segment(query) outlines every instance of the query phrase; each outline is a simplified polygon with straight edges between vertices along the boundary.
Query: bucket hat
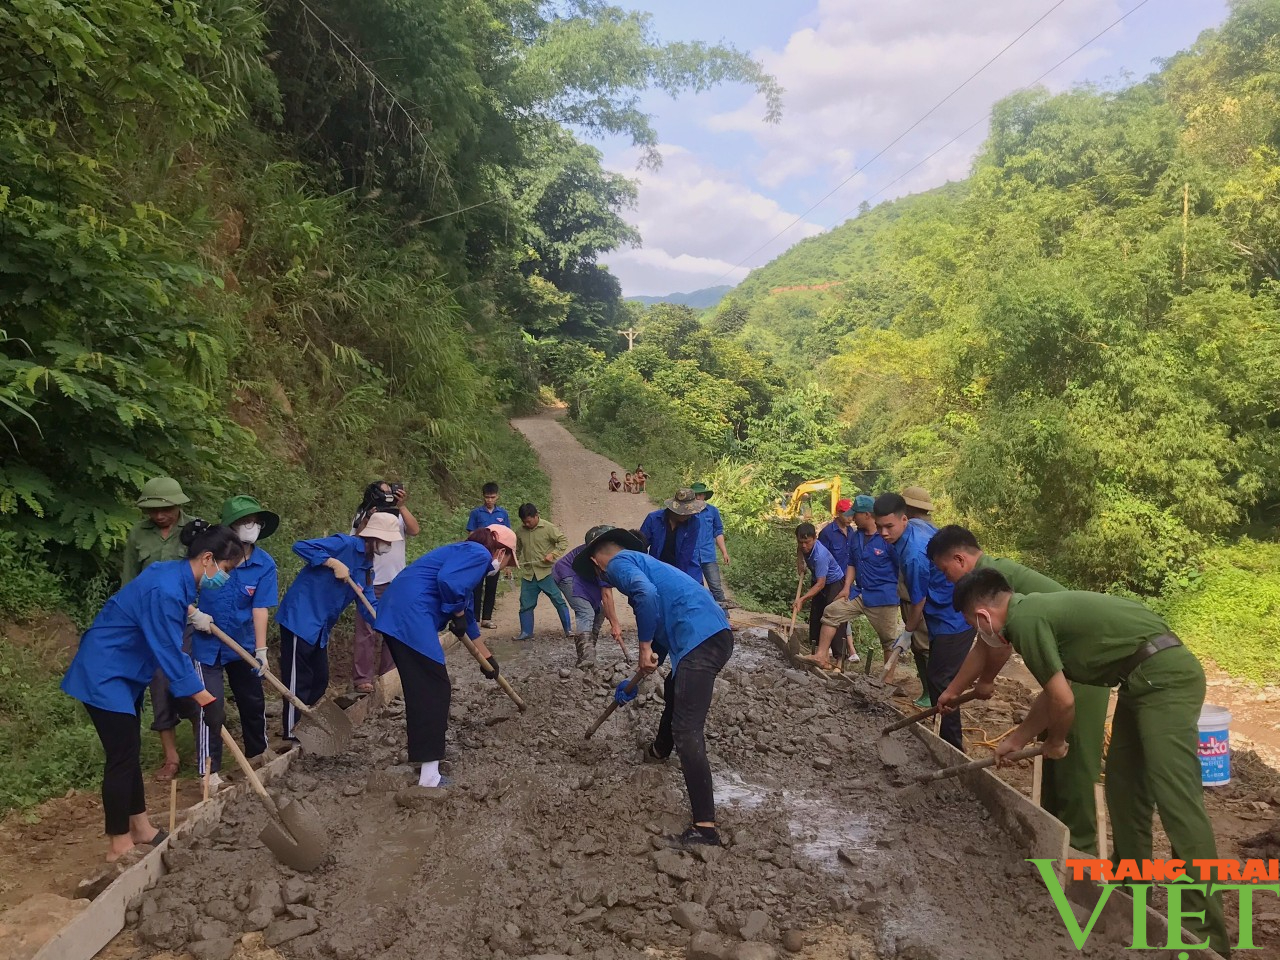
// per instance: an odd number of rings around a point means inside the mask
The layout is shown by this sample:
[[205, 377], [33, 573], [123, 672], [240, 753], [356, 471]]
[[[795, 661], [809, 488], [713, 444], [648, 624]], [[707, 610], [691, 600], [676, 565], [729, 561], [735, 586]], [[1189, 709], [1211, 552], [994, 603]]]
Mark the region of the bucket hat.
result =
[[610, 543], [616, 543], [625, 549], [644, 553], [647, 549], [647, 545], [643, 537], [637, 532], [621, 528], [609, 527], [586, 542], [583, 549], [573, 561], [572, 566], [576, 575], [588, 581], [599, 578], [599, 572], [592, 560], [594, 553], [601, 547]]
[[388, 513], [373, 513], [358, 532], [358, 536], [378, 539], [385, 542], [397, 542], [405, 539], [400, 529], [400, 519], [395, 515]]
[[935, 509], [927, 490], [919, 486], [912, 486], [905, 489], [900, 493], [907, 505], [917, 509], [931, 512]]
[[666, 500], [664, 504], [665, 508], [678, 515], [685, 516], [690, 516], [702, 511], [706, 505], [705, 501], [698, 500], [693, 490], [688, 488], [681, 488], [673, 498]]
[[714, 491], [703, 482], [699, 481], [691, 485], [690, 490], [696, 495], [700, 494], [704, 496], [705, 500], [709, 501], [714, 495]]
[[190, 498], [184, 494], [178, 481], [170, 477], [158, 477], [147, 481], [141, 489], [139, 498], [136, 503], [139, 508], [148, 509], [157, 509], [184, 505], [190, 502]]
[[279, 528], [280, 518], [278, 514], [264, 509], [258, 500], [248, 495], [238, 495], [230, 498], [223, 503], [221, 514], [221, 524], [230, 526], [247, 517], [257, 515], [260, 519], [262, 529], [257, 539], [262, 540], [272, 535]]
[[486, 528], [490, 530], [499, 543], [510, 551], [516, 567], [519, 568], [520, 564], [516, 557], [518, 541], [515, 533], [511, 528], [501, 524], [494, 524]]

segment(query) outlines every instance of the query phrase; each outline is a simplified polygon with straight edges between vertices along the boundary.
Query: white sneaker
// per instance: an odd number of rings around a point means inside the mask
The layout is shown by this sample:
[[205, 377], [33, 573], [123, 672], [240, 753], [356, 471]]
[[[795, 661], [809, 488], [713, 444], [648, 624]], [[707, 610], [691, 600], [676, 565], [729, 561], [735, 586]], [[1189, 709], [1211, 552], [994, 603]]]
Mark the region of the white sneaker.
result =
[[209, 782], [209, 794], [211, 797], [215, 795], [219, 789], [224, 783], [217, 772], [210, 773]]

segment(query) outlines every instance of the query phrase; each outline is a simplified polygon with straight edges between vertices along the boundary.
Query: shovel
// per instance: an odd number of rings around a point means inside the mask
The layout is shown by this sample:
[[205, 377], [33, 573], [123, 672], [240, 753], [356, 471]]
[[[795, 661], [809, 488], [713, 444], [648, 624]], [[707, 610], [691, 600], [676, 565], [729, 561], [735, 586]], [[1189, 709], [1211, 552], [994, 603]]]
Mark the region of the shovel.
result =
[[319, 814], [306, 800], [286, 801], [277, 807], [230, 733], [223, 726], [221, 734], [224, 747], [233, 754], [238, 764], [266, 809], [271, 819], [259, 834], [259, 839], [284, 865], [301, 872], [308, 872], [320, 866], [329, 856], [329, 838]]
[[[612, 699], [607, 707], [585, 734], [584, 739], [590, 739], [594, 734], [608, 719], [619, 706], [617, 699]], [[635, 691], [644, 676], [640, 673], [636, 673], [627, 684], [624, 689], [629, 694]]]
[[367, 611], [371, 623], [376, 620], [376, 611], [364, 592], [354, 581], [348, 577], [344, 580], [351, 588]]
[[[307, 706], [272, 673], [264, 668], [262, 677], [299, 711], [300, 717], [293, 731], [306, 750], [319, 756], [338, 756], [346, 750], [352, 738], [353, 728], [351, 721], [337, 704], [323, 699], [313, 707]], [[233, 639], [214, 624], [212, 631], [215, 636], [256, 669], [260, 666], [256, 658], [251, 655]]]
[[[996, 757], [994, 756], [942, 769], [926, 774], [916, 776], [917, 782], [923, 784], [959, 776], [971, 770], [984, 769], [996, 765]], [[1044, 743], [1009, 754], [1003, 758], [1003, 763], [1009, 763], [1039, 756], [1043, 753]]]
[[[933, 707], [903, 718], [883, 728], [875, 746], [881, 762], [887, 766], [896, 768], [906, 763], [908, 759], [902, 746], [890, 736], [894, 732], [935, 716], [939, 713], [939, 707]], [[959, 697], [956, 701], [957, 706], [973, 699], [977, 696], [976, 691], [970, 690]]]
[[[799, 643], [794, 641], [794, 632], [798, 617], [799, 609], [793, 609], [793, 614], [789, 627], [787, 637], [787, 652], [790, 657], [798, 656], [799, 652]], [[798, 576], [796, 595], [793, 604], [793, 608], [798, 604], [803, 591], [804, 572]]]
[[[504, 692], [515, 704], [520, 712], [526, 712], [527, 706], [516, 692], [506, 678], [499, 674], [496, 680]], [[483, 668], [487, 669], [489, 665], [486, 658], [481, 655], [472, 640], [464, 634], [458, 638], [471, 654]]]

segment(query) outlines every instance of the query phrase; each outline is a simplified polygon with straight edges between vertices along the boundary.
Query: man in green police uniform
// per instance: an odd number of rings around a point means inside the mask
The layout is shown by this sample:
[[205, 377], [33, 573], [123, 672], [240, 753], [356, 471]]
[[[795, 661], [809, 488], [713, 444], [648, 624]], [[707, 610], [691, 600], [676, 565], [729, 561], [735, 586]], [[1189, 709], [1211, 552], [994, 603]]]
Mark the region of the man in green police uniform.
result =
[[[128, 533], [122, 561], [122, 585], [128, 583], [152, 563], [186, 558], [187, 549], [181, 542], [181, 532], [190, 519], [182, 510], [182, 506], [190, 502], [177, 480], [169, 477], [157, 477], [146, 482], [136, 503], [145, 516]], [[175, 730], [180, 720], [165, 675], [158, 669], [151, 682], [150, 689], [154, 717], [152, 727], [160, 735], [165, 759], [155, 779], [164, 783], [176, 776], [180, 767]]]
[[[1097, 824], [1094, 786], [1100, 778], [1106, 719], [1110, 691], [1106, 687], [1072, 683], [1075, 700], [1075, 719], [1067, 739], [1069, 750], [1064, 758], [1044, 761], [1041, 805], [1069, 828], [1073, 847], [1083, 852], [1097, 855]], [[948, 525], [939, 530], [927, 547], [928, 558], [954, 583], [975, 569], [994, 569], [1003, 574], [1016, 593], [1027, 594], [1063, 592], [1067, 589], [1056, 581], [1013, 560], [991, 557], [983, 552], [972, 531], [957, 525]], [[980, 675], [976, 684], [979, 698], [988, 699], [994, 691], [994, 671], [990, 676]], [[969, 657], [984, 658], [982, 645], [976, 643]], [[948, 698], [942, 697], [939, 704], [946, 712]]]
[[[969, 573], [956, 584], [954, 605], [977, 630], [985, 661], [1006, 663], [1012, 645], [1043, 688], [1023, 722], [1002, 741], [996, 752], [997, 761], [1045, 733], [1044, 756], [1063, 758], [1076, 707], [1071, 682], [1120, 687], [1107, 760], [1106, 790], [1114, 840], [1113, 861], [1153, 858], [1152, 815], [1157, 808], [1175, 858], [1187, 861], [1218, 859], [1212, 827], [1204, 806], [1198, 747], [1198, 721], [1205, 694], [1205, 677], [1200, 664], [1158, 616], [1136, 601], [1089, 592], [1071, 591], [1027, 595], [1015, 594], [1001, 572], [988, 567]], [[1183, 894], [1185, 927], [1226, 957], [1229, 950], [1220, 892], [1209, 896], [1189, 887]], [[946, 692], [957, 696], [979, 677], [972, 669], [962, 669]]]

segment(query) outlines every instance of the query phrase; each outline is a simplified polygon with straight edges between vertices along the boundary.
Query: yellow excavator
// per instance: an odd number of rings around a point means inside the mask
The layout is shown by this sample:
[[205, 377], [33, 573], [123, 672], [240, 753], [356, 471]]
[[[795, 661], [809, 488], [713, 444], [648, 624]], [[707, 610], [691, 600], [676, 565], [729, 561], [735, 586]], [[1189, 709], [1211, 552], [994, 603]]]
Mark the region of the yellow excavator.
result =
[[807, 499], [814, 494], [829, 490], [830, 498], [829, 508], [832, 518], [836, 513], [836, 506], [840, 498], [841, 483], [840, 476], [806, 481], [798, 485], [790, 496], [789, 500], [785, 505], [780, 503], [774, 518], [783, 521], [794, 521], [809, 513]]

